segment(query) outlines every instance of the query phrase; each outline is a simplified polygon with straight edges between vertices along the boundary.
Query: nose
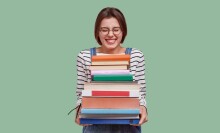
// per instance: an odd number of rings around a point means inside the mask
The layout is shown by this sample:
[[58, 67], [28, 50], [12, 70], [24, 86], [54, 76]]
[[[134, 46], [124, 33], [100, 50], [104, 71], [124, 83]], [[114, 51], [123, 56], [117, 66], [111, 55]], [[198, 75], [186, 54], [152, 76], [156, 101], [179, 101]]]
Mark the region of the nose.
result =
[[114, 31], [110, 30], [108, 36], [114, 36], [113, 32]]

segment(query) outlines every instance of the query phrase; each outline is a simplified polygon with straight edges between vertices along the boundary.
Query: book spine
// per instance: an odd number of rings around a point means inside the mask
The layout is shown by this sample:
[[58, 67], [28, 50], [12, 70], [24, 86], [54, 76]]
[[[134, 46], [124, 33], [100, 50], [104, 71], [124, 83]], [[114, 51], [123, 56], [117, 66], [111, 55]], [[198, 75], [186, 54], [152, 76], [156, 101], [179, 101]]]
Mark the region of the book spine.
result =
[[128, 66], [127, 65], [123, 65], [121, 66], [90, 66], [89, 69], [90, 71], [95, 70], [127, 70], [128, 68]]
[[130, 55], [110, 55], [112, 56], [108, 55], [105, 55], [101, 56], [92, 56], [92, 60], [91, 58], [92, 62], [99, 61], [130, 61]]
[[140, 113], [140, 109], [88, 109], [82, 108], [81, 111], [82, 114], [138, 114]]
[[83, 97], [82, 100], [82, 108], [91, 109], [134, 109], [139, 108], [139, 98], [119, 97], [115, 98], [117, 97]]
[[89, 96], [93, 97], [91, 96], [98, 97], [139, 97], [139, 91], [137, 90], [121, 91], [110, 91], [102, 90], [104, 91], [100, 90], [82, 90], [82, 96]]
[[139, 119], [92, 119], [80, 118], [80, 124], [137, 124], [139, 123]]
[[92, 70], [91, 73], [91, 75], [96, 75], [109, 74], [113, 74], [111, 75], [118, 74], [116, 75], [120, 74], [122, 75], [125, 74], [130, 74], [130, 71], [128, 70]]
[[120, 115], [112, 114], [114, 115], [110, 114], [80, 114], [79, 117], [80, 118], [95, 119], [139, 119], [139, 117], [140, 119], [139, 114], [125, 114], [127, 115], [123, 114], [118, 114]]
[[133, 81], [133, 77], [130, 73], [129, 75], [93, 75], [92, 78], [93, 81]]
[[[140, 89], [140, 85], [138, 83], [137, 85], [126, 83], [123, 84], [119, 83], [121, 84], [113, 83], [111, 82], [110, 84], [106, 84], [106, 83], [102, 81], [104, 83], [90, 83], [84, 84], [84, 90], [138, 90]], [[97, 81], [95, 82], [99, 82], [101, 81]]]
[[108, 65], [129, 65], [129, 61], [94, 61], [96, 62], [93, 61], [91, 65], [100, 65], [102, 66], [105, 65], [103, 66]]

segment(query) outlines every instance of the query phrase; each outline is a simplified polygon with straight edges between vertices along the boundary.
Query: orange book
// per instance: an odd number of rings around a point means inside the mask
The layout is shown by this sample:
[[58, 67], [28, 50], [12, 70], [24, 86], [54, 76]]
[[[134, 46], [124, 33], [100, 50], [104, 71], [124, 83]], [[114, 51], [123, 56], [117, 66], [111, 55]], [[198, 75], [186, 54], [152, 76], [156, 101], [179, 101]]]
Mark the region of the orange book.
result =
[[92, 56], [92, 62], [99, 61], [130, 61], [130, 55], [100, 55], [96, 56]]
[[82, 100], [82, 108], [88, 108], [86, 109], [93, 108], [98, 109], [102, 108], [103, 110], [103, 108], [114, 109], [139, 109], [139, 99], [137, 98], [124, 98], [120, 97], [122, 98], [114, 97], [83, 97]]

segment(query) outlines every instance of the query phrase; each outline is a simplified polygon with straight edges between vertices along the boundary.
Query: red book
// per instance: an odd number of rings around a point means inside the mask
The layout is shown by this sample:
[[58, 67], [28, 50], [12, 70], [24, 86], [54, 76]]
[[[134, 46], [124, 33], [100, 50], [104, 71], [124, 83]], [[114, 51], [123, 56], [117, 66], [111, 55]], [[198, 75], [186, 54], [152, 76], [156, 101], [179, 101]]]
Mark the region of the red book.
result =
[[86, 96], [101, 97], [139, 97], [139, 90], [119, 90], [121, 91], [115, 90], [82, 90], [82, 96]]
[[92, 56], [92, 62], [99, 61], [130, 61], [130, 55], [100, 55], [96, 56]]

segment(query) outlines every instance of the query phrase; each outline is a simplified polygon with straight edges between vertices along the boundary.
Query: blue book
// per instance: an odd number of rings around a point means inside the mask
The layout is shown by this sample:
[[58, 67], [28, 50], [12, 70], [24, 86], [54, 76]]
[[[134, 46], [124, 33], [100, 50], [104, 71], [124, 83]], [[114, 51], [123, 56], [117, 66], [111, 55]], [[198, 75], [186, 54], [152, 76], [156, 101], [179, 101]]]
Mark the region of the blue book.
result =
[[80, 124], [137, 124], [139, 123], [139, 119], [94, 119], [80, 118]]
[[81, 114], [140, 114], [140, 109], [86, 109], [82, 108], [81, 110]]

